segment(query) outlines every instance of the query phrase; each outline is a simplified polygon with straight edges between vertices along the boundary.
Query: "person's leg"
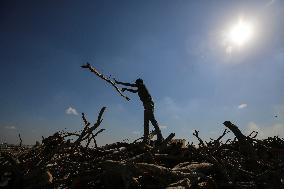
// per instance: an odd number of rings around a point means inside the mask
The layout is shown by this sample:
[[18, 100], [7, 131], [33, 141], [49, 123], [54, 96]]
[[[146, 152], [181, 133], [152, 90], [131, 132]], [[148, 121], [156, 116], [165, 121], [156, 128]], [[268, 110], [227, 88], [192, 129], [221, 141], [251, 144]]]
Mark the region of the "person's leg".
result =
[[150, 140], [149, 142], [149, 120], [150, 120], [149, 116], [149, 112], [148, 110], [144, 110], [144, 135], [143, 142], [147, 144], [149, 144]]
[[154, 113], [155, 112], [151, 111], [150, 120], [155, 129], [157, 136], [157, 140], [158, 142], [162, 142], [163, 139], [160, 128], [159, 127], [158, 123], [155, 118]]

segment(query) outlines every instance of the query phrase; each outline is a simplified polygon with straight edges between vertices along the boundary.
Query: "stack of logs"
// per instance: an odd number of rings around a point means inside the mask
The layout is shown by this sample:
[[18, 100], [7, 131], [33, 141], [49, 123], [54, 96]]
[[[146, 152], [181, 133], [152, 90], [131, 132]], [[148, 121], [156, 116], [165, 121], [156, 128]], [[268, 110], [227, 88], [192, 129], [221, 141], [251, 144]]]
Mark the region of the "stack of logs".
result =
[[[76, 133], [58, 132], [53, 135], [43, 139], [41, 144], [29, 149], [19, 147], [18, 153], [0, 152], [0, 188], [23, 188], [27, 189], [38, 188], [120, 188], [124, 189], [139, 188], [152, 188], [181, 189], [202, 188], [206, 189], [223, 188], [284, 188], [284, 140], [276, 136], [261, 140], [256, 139], [257, 132], [253, 132], [248, 136], [243, 135], [237, 126], [228, 121], [224, 122], [226, 128], [222, 135], [216, 139], [208, 142], [202, 140], [199, 136], [199, 131], [192, 133], [199, 141], [198, 145], [189, 144], [185, 145], [183, 140], [175, 140], [173, 133], [161, 144], [157, 146], [154, 141], [148, 146], [137, 140], [132, 143], [120, 142], [98, 147], [95, 138], [103, 129], [98, 130], [105, 107], [100, 112], [96, 123], [92, 127], [83, 113], [82, 117], [85, 125], [82, 131]], [[230, 131], [235, 135], [235, 139], [222, 142], [222, 138]], [[93, 140], [94, 147], [89, 147]]]

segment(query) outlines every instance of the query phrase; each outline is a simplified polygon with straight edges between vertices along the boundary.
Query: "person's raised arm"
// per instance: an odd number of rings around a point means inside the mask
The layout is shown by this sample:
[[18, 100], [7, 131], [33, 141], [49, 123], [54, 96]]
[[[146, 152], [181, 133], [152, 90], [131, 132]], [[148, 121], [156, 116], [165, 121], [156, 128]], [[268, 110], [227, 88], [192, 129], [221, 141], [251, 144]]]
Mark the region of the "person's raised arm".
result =
[[129, 83], [117, 81], [115, 78], [114, 80], [116, 84], [120, 84], [125, 86], [136, 87], [136, 84]]
[[122, 88], [122, 92], [127, 91], [134, 93], [137, 93], [139, 91], [136, 89], [134, 89]]

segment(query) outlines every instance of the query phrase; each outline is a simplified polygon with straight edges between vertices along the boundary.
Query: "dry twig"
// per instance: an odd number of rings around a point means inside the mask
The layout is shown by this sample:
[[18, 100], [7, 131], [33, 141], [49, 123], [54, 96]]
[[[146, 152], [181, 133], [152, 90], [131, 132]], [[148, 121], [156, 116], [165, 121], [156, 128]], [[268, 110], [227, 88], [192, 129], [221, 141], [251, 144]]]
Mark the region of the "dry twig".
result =
[[83, 68], [88, 69], [93, 73], [95, 74], [102, 79], [111, 84], [120, 95], [124, 98], [129, 101], [130, 99], [130, 98], [123, 94], [120, 89], [116, 86], [115, 82], [113, 81], [109, 78], [100, 73], [96, 68], [92, 66], [88, 63], [87, 64], [80, 66]]

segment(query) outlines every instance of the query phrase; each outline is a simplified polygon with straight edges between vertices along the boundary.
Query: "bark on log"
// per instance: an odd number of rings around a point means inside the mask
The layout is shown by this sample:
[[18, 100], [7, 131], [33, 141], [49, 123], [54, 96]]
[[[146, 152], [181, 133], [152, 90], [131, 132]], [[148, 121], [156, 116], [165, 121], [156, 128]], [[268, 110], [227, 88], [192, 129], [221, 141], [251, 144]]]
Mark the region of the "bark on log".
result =
[[241, 153], [242, 153], [249, 156], [250, 159], [254, 159], [254, 161], [257, 157], [257, 155], [252, 145], [246, 136], [242, 134], [238, 127], [229, 121], [225, 121], [223, 124], [232, 131], [237, 138], [239, 142], [240, 145], [240, 149]]

